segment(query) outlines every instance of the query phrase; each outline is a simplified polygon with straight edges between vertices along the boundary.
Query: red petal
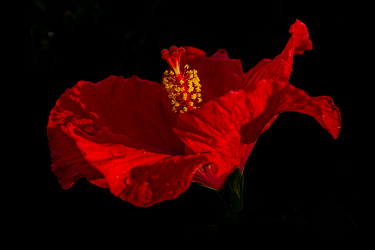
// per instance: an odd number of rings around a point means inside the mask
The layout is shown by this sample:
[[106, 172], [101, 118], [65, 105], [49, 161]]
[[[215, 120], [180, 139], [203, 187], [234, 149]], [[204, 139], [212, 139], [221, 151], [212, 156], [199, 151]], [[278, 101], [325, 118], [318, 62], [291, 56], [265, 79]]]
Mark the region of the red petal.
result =
[[297, 19], [295, 23], [291, 27], [289, 31], [292, 35], [283, 51], [280, 55], [276, 56], [274, 60], [264, 59], [261, 61], [253, 68], [246, 73], [244, 79], [244, 84], [245, 86], [256, 82], [261, 79], [286, 81], [288, 82], [292, 70], [293, 60], [293, 55], [298, 55], [302, 54], [306, 50], [312, 50], [312, 43], [309, 37], [308, 31], [306, 25]]
[[[336, 139], [341, 128], [341, 118], [339, 109], [333, 105], [332, 98], [323, 96], [321, 97], [311, 97], [306, 94], [306, 92], [291, 85], [284, 82], [265, 82], [265, 84], [269, 84], [269, 87], [273, 89], [272, 94], [268, 99], [265, 111], [259, 116], [241, 127], [240, 134], [242, 135], [241, 139], [241, 143], [249, 144], [255, 142], [260, 134], [264, 130], [267, 123], [273, 122], [275, 115], [287, 111], [292, 111], [307, 114], [315, 118], [321, 125], [325, 129]], [[247, 91], [252, 92], [254, 89], [247, 88]]]
[[[321, 125], [336, 139], [338, 136], [341, 130], [342, 122], [341, 118], [341, 114], [339, 110], [334, 104], [332, 98], [328, 96], [322, 96], [318, 97], [311, 97], [314, 103], [319, 106], [322, 110], [322, 116], [318, 118], [324, 118], [320, 121], [318, 120]], [[300, 112], [311, 115], [311, 112], [307, 110], [308, 111]]]
[[309, 38], [309, 34], [306, 25], [297, 19], [295, 23], [296, 24], [291, 25], [290, 29], [289, 31], [292, 35], [295, 40], [295, 44], [294, 55], [300, 55], [306, 50], [312, 50], [312, 43], [310, 39]]
[[188, 64], [190, 69], [196, 69], [202, 86], [202, 99], [201, 105], [210, 100], [216, 97], [219, 97], [231, 90], [238, 90], [243, 88], [243, 71], [241, 61], [238, 59], [229, 59], [225, 50], [219, 49], [215, 54], [208, 58], [205, 55], [207, 54], [203, 51], [192, 47], [185, 46], [186, 53], [181, 56], [181, 68]]
[[273, 116], [269, 122], [268, 120], [268, 122], [264, 127], [261, 132], [262, 133], [268, 129], [273, 123], [275, 121], [279, 114], [278, 114], [274, 116]]
[[[289, 31], [292, 35], [283, 51], [280, 55], [276, 56], [274, 60], [264, 59], [261, 61], [254, 67], [245, 74], [244, 79], [244, 86], [250, 85], [262, 79], [278, 81], [278, 80], [283, 81], [289, 82], [289, 78], [292, 70], [293, 60], [293, 55], [298, 55], [302, 54], [306, 50], [312, 50], [312, 43], [309, 38], [309, 34], [306, 25], [297, 19], [295, 23], [291, 26]], [[262, 128], [263, 132], [274, 122], [277, 117], [277, 114], [269, 123]]]
[[[311, 98], [305, 92], [283, 82], [276, 82], [280, 80], [288, 82], [292, 69], [293, 59], [293, 55], [300, 55], [306, 50], [312, 50], [312, 43], [310, 39], [306, 25], [298, 20], [291, 26], [289, 31], [292, 35], [282, 53], [273, 60], [268, 59], [264, 59], [248, 72], [245, 74], [244, 81], [245, 89], [249, 90], [252, 84], [260, 79], [275, 80], [273, 84], [274, 92], [267, 104], [266, 112], [248, 124], [244, 125], [241, 129], [242, 136], [241, 143], [252, 143], [256, 141], [261, 132], [264, 132], [274, 121], [279, 113], [286, 111], [293, 111], [308, 114], [312, 116], [336, 139], [341, 127], [341, 121], [339, 109], [333, 105], [332, 99], [328, 97], [317, 97]], [[322, 119], [325, 113], [324, 119]]]
[[184, 58], [188, 60], [188, 59], [201, 58], [199, 57], [206, 58], [206, 53], [202, 50], [198, 49], [194, 47], [188, 46], [183, 46], [186, 52], [183, 56]]
[[[103, 177], [99, 172], [91, 167], [84, 159], [75, 144], [74, 140], [68, 136], [61, 130], [60, 125], [72, 122], [84, 130], [87, 125], [95, 131], [91, 131], [90, 135], [95, 135], [100, 128], [100, 125], [96, 122], [93, 121], [96, 119], [85, 110], [84, 105], [81, 101], [79, 89], [85, 83], [81, 81], [71, 89], [67, 89], [57, 102], [55, 107], [51, 111], [49, 118], [49, 122], [47, 126], [47, 136], [49, 140], [49, 145], [51, 152], [51, 156], [52, 160], [51, 169], [55, 176], [57, 176], [59, 182], [63, 189], [69, 189], [76, 181], [84, 176], [91, 182], [101, 187], [108, 188], [108, 186]], [[86, 136], [88, 136], [88, 134], [81, 132]]]
[[189, 187], [196, 170], [206, 164], [218, 164], [214, 158], [208, 155], [179, 155], [173, 156], [165, 154], [159, 154], [143, 151], [117, 144], [109, 145], [98, 144], [76, 134], [79, 129], [73, 126], [68, 126], [67, 128], [63, 128], [65, 133], [72, 137], [87, 162], [101, 173], [105, 177], [110, 189], [111, 193], [123, 200], [128, 201], [136, 206], [147, 207], [159, 202], [175, 198]]
[[87, 100], [89, 108], [95, 111], [98, 116], [102, 119], [104, 124], [108, 127], [110, 132], [117, 134], [121, 134], [130, 137], [131, 146], [139, 149], [144, 148], [153, 148], [167, 154], [184, 154], [184, 146], [177, 136], [173, 133], [172, 126], [166, 118], [167, 115], [160, 99], [167, 94], [158, 83], [142, 80], [135, 76], [128, 79], [113, 76], [95, 85], [87, 85], [82, 89], [83, 97]]
[[243, 156], [240, 147], [242, 146], [240, 143], [241, 136], [238, 132], [243, 124], [247, 123], [262, 114], [265, 108], [268, 97], [272, 94], [272, 86], [263, 80], [253, 85], [253, 91], [247, 93], [243, 90], [235, 91], [231, 91], [222, 97], [213, 99], [206, 103], [200, 108], [178, 116], [177, 126], [173, 129], [176, 133], [192, 152], [198, 153], [209, 152], [214, 155], [223, 159], [224, 164], [217, 170], [216, 177], [226, 176], [234, 170], [236, 166], [240, 165]]
[[81, 129], [80, 135], [99, 143], [115, 143], [140, 149], [146, 148], [154, 152], [161, 152], [169, 154], [184, 154], [184, 145], [174, 133], [166, 112], [171, 112], [170, 107], [166, 110], [161, 101], [161, 96], [166, 94], [157, 83], [142, 80], [134, 76], [126, 80], [121, 77], [112, 76], [94, 85], [90, 82], [80, 81], [71, 89], [67, 89], [57, 102], [55, 107], [51, 111], [47, 128], [47, 134], [51, 151], [52, 161], [51, 167], [63, 188], [69, 188], [75, 181], [84, 176], [91, 182], [102, 187], [106, 187], [103, 177], [99, 172], [87, 164], [78, 150], [73, 140], [61, 131], [60, 125], [72, 122]]

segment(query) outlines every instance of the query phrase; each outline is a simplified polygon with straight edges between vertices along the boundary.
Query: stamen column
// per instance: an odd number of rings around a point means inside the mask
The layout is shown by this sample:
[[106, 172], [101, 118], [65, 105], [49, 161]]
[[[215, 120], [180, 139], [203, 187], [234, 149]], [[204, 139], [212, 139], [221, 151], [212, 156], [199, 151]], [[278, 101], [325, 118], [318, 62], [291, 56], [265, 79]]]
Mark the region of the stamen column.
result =
[[184, 48], [179, 48], [172, 46], [169, 51], [165, 49], [162, 50], [162, 58], [167, 60], [168, 64], [172, 67], [173, 71], [168, 72], [167, 69], [164, 73], [163, 84], [168, 93], [168, 96], [171, 100], [172, 105], [174, 105], [172, 109], [175, 112], [185, 113], [186, 112], [197, 108], [196, 104], [202, 101], [200, 91], [201, 93], [201, 86], [199, 82], [200, 80], [197, 74], [197, 70], [188, 70], [190, 66], [185, 65], [183, 74], [180, 70], [180, 61], [181, 55], [186, 52]]

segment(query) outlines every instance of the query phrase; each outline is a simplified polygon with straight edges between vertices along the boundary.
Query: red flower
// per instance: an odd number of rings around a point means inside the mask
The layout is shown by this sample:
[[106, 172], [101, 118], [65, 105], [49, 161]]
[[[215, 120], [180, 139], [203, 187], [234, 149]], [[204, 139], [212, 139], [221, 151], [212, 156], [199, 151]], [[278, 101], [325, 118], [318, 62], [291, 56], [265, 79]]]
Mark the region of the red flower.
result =
[[[176, 113], [172, 111], [171, 101], [165, 88], [158, 83], [140, 79], [135, 76], [128, 79], [112, 76], [95, 84], [85, 81], [80, 81], [71, 89], [67, 89], [57, 102], [50, 114], [47, 130], [52, 160], [51, 169], [64, 189], [71, 187], [78, 179], [84, 176], [92, 183], [98, 186], [110, 189], [111, 193], [137, 206], [147, 207], [164, 200], [173, 199], [186, 190], [193, 181], [220, 191], [229, 174], [239, 167], [241, 172], [259, 135], [269, 127], [281, 112], [292, 111], [308, 114], [316, 119], [335, 139], [338, 135], [341, 127], [340, 113], [329, 96], [310, 97], [303, 91], [292, 86], [288, 81], [292, 69], [293, 55], [300, 55], [306, 50], [311, 50], [312, 46], [306, 26], [298, 20], [290, 28], [291, 37], [282, 53], [273, 60], [264, 59], [244, 75], [240, 60], [229, 59], [225, 50], [220, 49], [208, 59], [203, 51], [192, 47], [185, 47], [187, 53], [172, 46], [171, 52], [180, 52], [169, 56], [177, 63], [177, 57], [181, 57], [181, 65], [187, 64], [198, 72], [202, 91], [197, 84], [188, 101], [184, 96], [189, 112]], [[167, 51], [163, 50], [163, 58], [168, 60]], [[202, 100], [191, 96], [200, 93]], [[186, 82], [194, 76], [186, 75]], [[190, 108], [198, 106], [199, 101], [200, 108]]]

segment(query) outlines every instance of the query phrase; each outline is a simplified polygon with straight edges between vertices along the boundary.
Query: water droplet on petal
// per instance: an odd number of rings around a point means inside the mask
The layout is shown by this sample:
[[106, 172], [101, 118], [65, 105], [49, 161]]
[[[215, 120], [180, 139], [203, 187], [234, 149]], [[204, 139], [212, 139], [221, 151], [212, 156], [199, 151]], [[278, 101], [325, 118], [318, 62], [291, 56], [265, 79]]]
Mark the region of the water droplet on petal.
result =
[[152, 180], [154, 180], [158, 179], [160, 175], [158, 174], [154, 174], [151, 176]]
[[146, 150], [144, 149], [139, 150], [144, 153], [146, 153]]
[[118, 174], [116, 177], [119, 178]]
[[122, 157], [126, 156], [126, 152], [122, 150], [116, 149], [110, 149], [109, 152], [113, 157]]
[[131, 185], [132, 182], [130, 178], [127, 178], [125, 182], [127, 185]]

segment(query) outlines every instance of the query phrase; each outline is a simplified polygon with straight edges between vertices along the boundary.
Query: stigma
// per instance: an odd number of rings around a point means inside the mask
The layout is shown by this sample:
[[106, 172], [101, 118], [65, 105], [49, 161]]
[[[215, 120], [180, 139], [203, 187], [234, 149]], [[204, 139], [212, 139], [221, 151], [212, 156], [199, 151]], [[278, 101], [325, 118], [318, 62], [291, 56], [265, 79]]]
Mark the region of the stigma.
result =
[[187, 51], [182, 47], [178, 48], [175, 46], [171, 46], [169, 52], [167, 49], [163, 49], [161, 52], [163, 60], [164, 58], [173, 70], [169, 71], [167, 69], [164, 73], [163, 82], [164, 87], [168, 93], [168, 97], [171, 99], [172, 109], [173, 112], [178, 113], [176, 112], [184, 113], [197, 108], [197, 104], [202, 101], [201, 96], [201, 89], [200, 80], [195, 69], [189, 71], [189, 65], [185, 64], [183, 74], [180, 68], [180, 61], [181, 55]]

